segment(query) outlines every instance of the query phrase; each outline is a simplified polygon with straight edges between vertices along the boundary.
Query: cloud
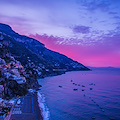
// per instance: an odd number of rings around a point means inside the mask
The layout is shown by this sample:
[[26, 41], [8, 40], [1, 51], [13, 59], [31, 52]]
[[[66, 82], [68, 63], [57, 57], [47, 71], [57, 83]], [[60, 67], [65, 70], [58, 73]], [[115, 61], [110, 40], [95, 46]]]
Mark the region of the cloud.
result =
[[120, 16], [114, 16], [115, 19], [120, 19]]
[[73, 28], [73, 32], [76, 33], [82, 33], [83, 34], [91, 32], [90, 31], [90, 27], [82, 26], [76, 26]]
[[111, 12], [113, 11], [109, 12], [109, 14], [116, 15], [118, 13], [116, 12]]
[[[71, 38], [72, 37], [76, 37], [74, 36], [81, 38], [77, 33], [81, 33], [85, 36], [99, 36], [101, 35], [101, 31], [105, 33], [107, 33], [111, 30], [113, 30], [117, 27], [118, 19], [120, 15], [119, 12], [118, 1], [114, 2], [113, 0], [88, 0], [59, 0], [61, 1], [51, 0], [52, 1], [47, 0], [43, 1], [44, 0], [38, 0], [32, 1], [34, 0], [24, 1], [25, 0], [18, 1], [14, 0], [8, 1], [10, 0], [3, 0], [5, 1], [0, 1], [0, 16], [2, 15], [4, 16], [4, 20], [0, 20], [0, 21], [11, 24], [13, 22], [17, 25], [18, 22], [18, 28], [21, 28], [21, 25], [23, 25], [25, 30], [20, 30], [22, 34], [26, 34], [27, 31], [28, 34], [32, 33], [45, 34], [57, 36], [62, 36]], [[90, 32], [93, 34], [92, 30], [93, 31], [100, 31], [99, 34], [91, 35]], [[11, 16], [15, 20], [13, 21], [11, 20]], [[17, 20], [16, 17], [20, 19], [22, 20]], [[21, 19], [25, 19], [27, 21], [25, 21]], [[14, 24], [12, 24], [14, 28], [15, 28]], [[71, 28], [71, 26], [75, 26]], [[34, 7], [33, 5], [34, 2]], [[114, 16], [119, 16], [117, 17]], [[102, 22], [99, 21], [104, 21]]]
[[[74, 40], [76, 39], [66, 39], [58, 37], [44, 35], [40, 35], [36, 34], [38, 35], [31, 35], [31, 37], [32, 37], [39, 40], [41, 42], [45, 44], [47, 48], [51, 48], [50, 49], [61, 53], [66, 55], [71, 58], [80, 62], [86, 65], [95, 66], [113, 66], [120, 67], [120, 60], [119, 62], [120, 56], [120, 42], [119, 37], [120, 39], [120, 34], [112, 36], [112, 37], [107, 36], [102, 39], [105, 39], [101, 42], [102, 41], [96, 41], [95, 44], [92, 44], [89, 46], [83, 42], [85, 44], [71, 44], [76, 42], [78, 42]], [[77, 40], [80, 42], [82, 41]], [[88, 40], [87, 43], [89, 42]], [[60, 43], [62, 44], [59, 44]]]

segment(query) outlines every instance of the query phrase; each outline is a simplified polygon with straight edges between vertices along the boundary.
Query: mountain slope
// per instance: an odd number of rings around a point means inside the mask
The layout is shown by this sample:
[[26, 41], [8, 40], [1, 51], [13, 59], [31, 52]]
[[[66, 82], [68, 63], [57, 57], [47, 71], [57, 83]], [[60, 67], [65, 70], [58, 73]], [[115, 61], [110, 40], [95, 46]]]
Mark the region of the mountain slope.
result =
[[89, 69], [80, 63], [79, 63], [76, 61], [74, 61], [66, 56], [48, 49], [43, 44], [38, 41], [34, 39], [23, 35], [19, 35], [19, 34], [13, 31], [11, 27], [5, 24], [0, 23], [0, 28], [1, 36], [4, 36], [4, 41], [9, 42], [9, 44], [8, 46], [12, 55], [17, 59], [23, 64], [25, 65], [27, 63], [28, 57], [34, 64], [42, 66], [42, 69], [48, 69], [49, 72], [52, 73], [53, 69], [60, 69], [62, 72], [62, 69], [65, 69], [66, 71], [79, 70], [89, 70]]

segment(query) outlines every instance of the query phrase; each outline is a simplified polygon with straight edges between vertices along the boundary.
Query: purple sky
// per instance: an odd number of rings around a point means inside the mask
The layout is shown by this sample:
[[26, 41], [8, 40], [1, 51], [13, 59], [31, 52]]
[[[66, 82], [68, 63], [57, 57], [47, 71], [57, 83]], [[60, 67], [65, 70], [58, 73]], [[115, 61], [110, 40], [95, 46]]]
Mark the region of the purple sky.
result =
[[[120, 67], [120, 11], [120, 0], [0, 0], [0, 22], [8, 24], [12, 26], [13, 30], [21, 34], [30, 35], [42, 42], [49, 48], [62, 53], [73, 59], [83, 63], [83, 64], [91, 66], [109, 66]], [[47, 33], [47, 37], [52, 35], [55, 36], [48, 39], [41, 39], [41, 35], [43, 35]]]

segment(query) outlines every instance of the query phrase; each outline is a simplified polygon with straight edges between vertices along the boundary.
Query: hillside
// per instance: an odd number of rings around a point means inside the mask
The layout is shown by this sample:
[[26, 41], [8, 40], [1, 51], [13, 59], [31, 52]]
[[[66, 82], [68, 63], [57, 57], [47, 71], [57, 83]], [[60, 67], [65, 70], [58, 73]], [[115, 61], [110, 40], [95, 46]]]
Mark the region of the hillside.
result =
[[36, 66], [40, 67], [40, 71], [41, 71], [43, 76], [49, 75], [60, 74], [65, 72], [66, 71], [83, 70], [89, 70], [89, 69], [80, 63], [79, 63], [76, 61], [74, 61], [66, 56], [48, 49], [43, 44], [36, 40], [32, 38], [22, 35], [20, 35], [14, 31], [12, 29], [10, 26], [0, 23], [0, 37], [3, 37], [4, 42], [8, 45], [10, 52], [15, 58], [21, 62], [21, 64], [25, 66], [27, 63], [28, 59], [33, 62]]

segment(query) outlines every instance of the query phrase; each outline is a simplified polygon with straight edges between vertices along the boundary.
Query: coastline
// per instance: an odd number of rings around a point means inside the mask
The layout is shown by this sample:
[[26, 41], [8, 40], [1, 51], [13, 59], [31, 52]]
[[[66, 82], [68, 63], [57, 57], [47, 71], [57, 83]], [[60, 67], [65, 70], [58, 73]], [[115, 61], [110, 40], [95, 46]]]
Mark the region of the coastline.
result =
[[[43, 120], [49, 120], [50, 116], [50, 112], [45, 103], [45, 98], [39, 91], [39, 90], [36, 91], [37, 95], [37, 101], [38, 99], [37, 103], [38, 101], [38, 107], [39, 105], [40, 112], [43, 118]], [[44, 78], [57, 76], [65, 74], [69, 72], [83, 71], [93, 71], [91, 70], [78, 70], [74, 71], [67, 71], [61, 74], [52, 75], [46, 76], [43, 78], [37, 78], [37, 82], [38, 80], [39, 79], [44, 79]], [[41, 85], [39, 83], [38, 81], [38, 85]]]
[[[22, 110], [24, 108], [25, 110], [25, 106], [27, 108], [26, 106], [29, 106], [29, 104], [28, 102], [25, 102], [25, 100], [23, 100], [21, 106], [21, 111], [22, 113], [18, 115], [19, 114], [12, 114], [10, 120], [15, 120], [13, 119], [17, 120], [21, 120], [19, 119], [23, 120], [27, 119], [32, 120], [49, 120], [50, 116], [50, 114], [49, 110], [46, 105], [45, 101], [45, 97], [38, 91], [40, 90], [35, 90], [32, 94], [32, 92], [27, 94], [26, 96], [23, 96], [18, 99], [29, 99], [28, 98], [28, 97], [34, 101], [31, 102], [33, 102], [30, 106], [33, 110], [34, 109], [35, 110], [29, 111], [30, 110], [26, 111]], [[57, 75], [51, 75], [53, 76], [49, 75], [51, 76], [47, 76], [44, 78], [48, 77], [59, 76]], [[72, 72], [73, 71], [68, 71], [64, 73], [64, 74], [68, 72]], [[45, 79], [43, 78], [39, 78], [36, 80], [38, 81], [38, 79]], [[39, 82], [38, 83], [38, 85], [40, 85]], [[61, 75], [63, 74], [58, 74]], [[16, 109], [16, 106], [15, 107]]]
[[[47, 78], [38, 80], [39, 82], [43, 87], [43, 89], [39, 92], [44, 94], [46, 98], [46, 103], [48, 106], [51, 114], [50, 115], [50, 119], [56, 119], [54, 120], [65, 119], [71, 119], [69, 120], [78, 119], [104, 119], [106, 120], [110, 118], [119, 118], [119, 114], [114, 111], [114, 107], [116, 107], [119, 112], [118, 104], [114, 104], [112, 103], [117, 101], [115, 100], [112, 100], [110, 94], [115, 96], [114, 97], [119, 100], [119, 97], [115, 97], [119, 94], [119, 89], [118, 91], [119, 85], [119, 71], [111, 71], [111, 72], [107, 70], [101, 72], [101, 70], [97, 71], [92, 70], [94, 71], [74, 72], [74, 71], [62, 76], [52, 77]], [[105, 103], [107, 104], [109, 100], [111, 100], [110, 102], [111, 108], [104, 106], [104, 102]], [[104, 84], [109, 82], [111, 80], [112, 84]], [[114, 84], [114, 80], [118, 81], [116, 82], [118, 83]], [[63, 87], [59, 87], [60, 84]], [[114, 92], [113, 94], [113, 89], [111, 88], [114, 88]], [[75, 91], [74, 90], [74, 89], [79, 89]], [[111, 113], [108, 111], [113, 111]], [[107, 77], [108, 75], [108, 79], [106, 79]], [[109, 90], [109, 94], [107, 94], [108, 92]], [[114, 113], [114, 114], [110, 114], [112, 113]]]
[[33, 98], [34, 106], [35, 111], [37, 115], [38, 120], [43, 120], [42, 112], [39, 107], [38, 96], [38, 92], [35, 92], [35, 94]]
[[37, 79], [43, 79], [47, 77], [52, 77], [65, 74], [68, 72], [72, 72], [81, 71], [92, 71], [92, 69], [91, 69], [87, 68], [89, 69], [85, 69], [81, 70], [83, 69], [77, 70], [68, 70], [61, 73], [53, 74], [46, 75], [41, 77], [37, 77]]
[[49, 110], [46, 105], [45, 102], [45, 98], [41, 95], [39, 91], [37, 91], [37, 98], [38, 102], [37, 100], [38, 104], [39, 107], [40, 111], [40, 112], [43, 118], [43, 120], [49, 120], [50, 114]]

